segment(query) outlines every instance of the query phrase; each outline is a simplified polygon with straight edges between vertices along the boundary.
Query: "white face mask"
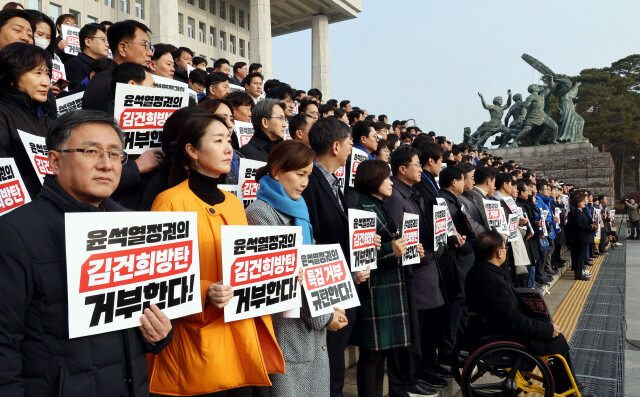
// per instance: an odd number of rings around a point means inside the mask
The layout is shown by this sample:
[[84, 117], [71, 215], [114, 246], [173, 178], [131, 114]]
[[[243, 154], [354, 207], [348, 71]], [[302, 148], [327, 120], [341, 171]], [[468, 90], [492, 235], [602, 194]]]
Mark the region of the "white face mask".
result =
[[42, 38], [35, 37], [34, 40], [34, 45], [35, 45], [43, 49], [47, 49], [50, 44], [50, 41], [47, 40]]

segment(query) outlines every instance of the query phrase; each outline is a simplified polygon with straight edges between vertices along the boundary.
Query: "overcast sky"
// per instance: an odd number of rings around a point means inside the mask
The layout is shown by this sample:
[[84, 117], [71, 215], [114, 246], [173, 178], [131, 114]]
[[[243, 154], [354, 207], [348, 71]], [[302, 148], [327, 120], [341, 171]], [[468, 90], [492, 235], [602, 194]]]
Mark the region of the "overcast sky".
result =
[[[433, 130], [456, 141], [461, 141], [464, 126], [469, 126], [473, 131], [490, 116], [482, 107], [476, 92], [482, 92], [488, 102], [500, 94], [506, 102], [506, 92], [510, 87], [514, 94], [520, 92], [526, 98], [528, 85], [539, 81], [540, 75], [520, 58], [523, 53], [530, 54], [559, 74], [577, 75], [583, 69], [609, 66], [612, 62], [640, 51], [640, 1], [562, 0], [517, 1], [511, 0], [444, 0], [362, 0], [362, 11], [356, 19], [329, 25], [330, 42], [332, 98], [351, 100], [353, 105], [365, 108], [372, 114], [386, 113], [391, 120], [414, 118], [423, 131]], [[273, 38], [274, 77], [291, 84], [294, 88], [309, 90], [311, 83], [311, 30]]]

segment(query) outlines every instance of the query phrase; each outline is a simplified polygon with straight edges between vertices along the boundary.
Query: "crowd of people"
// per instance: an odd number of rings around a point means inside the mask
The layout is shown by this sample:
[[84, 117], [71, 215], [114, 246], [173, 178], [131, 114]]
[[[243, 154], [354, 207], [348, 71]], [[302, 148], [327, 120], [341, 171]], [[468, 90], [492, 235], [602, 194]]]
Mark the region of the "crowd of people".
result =
[[[263, 81], [261, 65], [219, 59], [211, 68], [187, 48], [151, 42], [147, 26], [133, 20], [84, 25], [79, 31], [81, 54], [69, 57], [59, 31], [62, 24], [76, 25], [74, 15], [62, 15], [54, 22], [39, 11], [8, 8], [0, 12], [0, 157], [13, 157], [33, 202], [0, 218], [0, 345], [0, 391], [3, 396], [77, 395], [342, 396], [345, 376], [344, 349], [350, 344], [360, 347], [356, 383], [360, 396], [381, 396], [386, 363], [390, 396], [434, 395], [449, 382], [453, 350], [469, 310], [489, 319], [495, 331], [514, 333], [530, 341], [540, 354], [569, 352], [558, 326], [537, 319], [516, 299], [511, 287], [544, 288], [567, 262], [560, 256], [568, 245], [576, 280], [589, 281], [592, 258], [605, 253], [612, 223], [607, 199], [501, 158], [397, 120], [390, 123], [387, 116], [371, 114], [347, 100], [324, 99], [319, 89], [296, 90], [280, 80]], [[64, 213], [129, 210], [197, 212], [202, 312], [170, 321], [155, 304], [143, 312], [140, 328], [69, 339], [64, 239]], [[231, 287], [222, 283], [221, 225], [302, 226], [303, 244], [339, 244], [349, 259], [349, 209], [372, 211], [376, 217], [377, 268], [352, 273], [361, 306], [344, 310], [336, 306], [331, 314], [312, 317], [304, 300], [299, 317], [291, 318], [278, 314], [225, 323], [223, 309], [233, 296]], [[153, 87], [153, 75], [180, 80], [196, 92], [199, 100], [171, 114], [162, 131], [162, 147], [134, 156], [123, 151], [123, 135], [113, 116], [116, 82]], [[237, 184], [240, 158], [267, 162], [255, 175], [260, 184], [256, 200], [245, 209], [236, 196], [219, 188], [220, 184]], [[50, 171], [41, 185], [24, 148], [18, 129], [46, 138]], [[419, 215], [419, 265], [401, 266], [408, 244], [398, 232], [405, 212]], [[517, 237], [507, 239], [486, 216], [485, 200], [497, 200], [506, 215], [518, 214]], [[443, 245], [435, 245], [433, 207], [445, 202], [455, 229]], [[84, 90], [83, 108], [57, 117], [55, 99]], [[365, 152], [369, 158], [358, 165], [353, 186], [336, 176], [337, 169], [351, 169], [352, 147]], [[61, 59], [67, 71], [68, 90], [51, 83], [52, 59]], [[240, 145], [233, 123], [251, 123], [255, 132], [246, 144]], [[568, 388], [561, 371], [552, 367], [560, 392]], [[244, 88], [231, 92], [230, 83]]]

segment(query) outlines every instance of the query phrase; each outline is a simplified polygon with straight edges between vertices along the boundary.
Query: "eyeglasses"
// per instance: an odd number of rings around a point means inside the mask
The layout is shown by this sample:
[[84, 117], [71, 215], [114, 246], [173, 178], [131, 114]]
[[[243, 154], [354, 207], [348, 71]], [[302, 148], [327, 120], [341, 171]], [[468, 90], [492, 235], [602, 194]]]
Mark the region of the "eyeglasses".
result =
[[98, 39], [104, 41], [104, 43], [108, 43], [107, 37], [105, 36], [100, 37], [94, 36], [90, 37], [88, 37], [86, 38], [93, 39]]
[[131, 44], [139, 44], [144, 46], [147, 51], [151, 51], [154, 52], [154, 47], [151, 43], [147, 41], [137, 42], [131, 41], [129, 41], [124, 43]]
[[118, 162], [121, 164], [125, 164], [128, 159], [128, 154], [124, 150], [120, 150], [114, 149], [107, 150], [97, 147], [87, 147], [85, 148], [71, 149], [59, 150], [59, 152], [65, 152], [69, 153], [78, 152], [83, 153], [85, 158], [95, 161], [104, 157], [105, 151], [108, 155], [109, 160], [115, 163]]
[[416, 167], [421, 168], [421, 165], [418, 163], [410, 163], [406, 165], [406, 167], [413, 166], [418, 166]]
[[273, 119], [277, 119], [281, 121], [283, 121], [287, 118], [284, 116], [268, 116], [270, 117], [266, 117], [264, 118]]

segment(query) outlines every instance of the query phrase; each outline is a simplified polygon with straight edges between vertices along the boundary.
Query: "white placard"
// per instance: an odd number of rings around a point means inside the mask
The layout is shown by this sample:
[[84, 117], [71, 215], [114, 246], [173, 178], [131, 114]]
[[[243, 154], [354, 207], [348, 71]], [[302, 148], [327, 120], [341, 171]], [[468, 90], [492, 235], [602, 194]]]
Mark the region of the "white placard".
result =
[[519, 231], [518, 225], [519, 223], [519, 216], [516, 214], [509, 214], [508, 223], [508, 241], [513, 241], [517, 240]]
[[202, 306], [200, 291], [200, 269], [196, 212], [85, 212], [65, 214], [65, 229], [66, 245], [69, 322], [69, 337], [74, 338], [140, 326], [140, 317], [150, 304], [156, 304], [170, 319], [201, 312]]
[[54, 85], [56, 81], [60, 79], [66, 80], [66, 76], [64, 64], [61, 62], [54, 59], [52, 60], [51, 81], [51, 85]]
[[541, 215], [541, 229], [542, 227], [544, 237], [548, 237], [549, 236], [549, 232], [546, 224], [546, 220], [548, 216], [549, 212], [549, 210], [540, 209]]
[[349, 175], [349, 186], [354, 188], [354, 181], [356, 173], [358, 167], [361, 162], [370, 159], [367, 153], [361, 150], [356, 148], [352, 148]]
[[232, 286], [233, 296], [224, 309], [224, 321], [228, 322], [281, 312], [301, 307], [301, 291], [297, 278], [299, 266], [299, 251], [302, 245], [302, 228], [298, 226], [235, 226], [223, 225], [221, 241], [222, 249], [223, 284]]
[[233, 84], [230, 83], [229, 86], [230, 92], [240, 91], [245, 92], [245, 88], [241, 86]]
[[46, 141], [45, 137], [42, 137], [25, 132], [21, 130], [17, 130], [26, 152], [33, 167], [42, 185], [45, 175], [49, 174], [53, 174], [49, 167], [48, 154], [48, 149], [46, 146]]
[[14, 209], [31, 201], [30, 197], [18, 170], [17, 166], [13, 158], [0, 158], [0, 216], [6, 214]]
[[343, 253], [339, 244], [331, 245], [303, 245], [301, 249], [300, 262], [304, 270], [304, 291], [312, 317], [332, 313], [334, 307], [345, 309], [359, 306], [360, 302], [351, 276], [347, 267]]
[[70, 95], [57, 99], [56, 100], [56, 105], [57, 109], [58, 117], [63, 114], [68, 112], [74, 110], [82, 109], [82, 104], [83, 98], [85, 91], [82, 91], [75, 94]]
[[402, 258], [402, 265], [404, 266], [418, 264], [420, 263], [420, 256], [418, 252], [419, 236], [419, 215], [404, 212], [403, 216], [402, 231], [402, 236], [405, 240], [406, 246], [406, 251]]
[[446, 208], [447, 218], [447, 236], [453, 236], [455, 233], [455, 229], [453, 221], [447, 204], [445, 199], [440, 197], [436, 198], [438, 205], [443, 206]]
[[437, 205], [433, 205], [433, 214], [434, 236], [434, 249], [437, 250], [439, 246], [446, 246], [447, 242], [447, 206]]
[[218, 186], [219, 189], [224, 190], [233, 194], [237, 197], [238, 197], [238, 185], [220, 184]]
[[518, 211], [518, 207], [515, 202], [513, 198], [508, 196], [504, 196], [503, 198], [502, 196], [502, 201], [504, 201], [511, 213], [517, 213]]
[[266, 165], [265, 162], [243, 158], [239, 158], [238, 193], [238, 197], [242, 202], [245, 209], [256, 199], [259, 186], [255, 176], [258, 169]]
[[489, 228], [495, 228], [497, 231], [502, 232], [505, 230], [505, 226], [503, 224], [503, 219], [504, 217], [501, 206], [499, 201], [483, 199], [483, 205]]
[[377, 252], [374, 241], [376, 233], [376, 214], [373, 212], [354, 209], [350, 209], [348, 213], [350, 250], [350, 264], [352, 272], [362, 271], [370, 267], [372, 270], [377, 268]]
[[341, 166], [341, 167], [337, 169], [334, 173], [334, 175], [337, 178], [339, 187], [341, 192], [344, 193], [345, 183], [345, 166]]
[[64, 53], [72, 55], [78, 55], [81, 51], [80, 45], [79, 34], [80, 28], [63, 24], [61, 27], [62, 35], [62, 40], [66, 40], [67, 44], [64, 49]]
[[233, 129], [238, 139], [239, 147], [245, 146], [254, 135], [254, 129], [252, 123], [248, 122], [236, 121], [235, 120]]
[[189, 104], [187, 91], [180, 92], [172, 89], [148, 87], [118, 83], [116, 86], [114, 114], [125, 136], [124, 150], [131, 154], [141, 154], [152, 148], [161, 148], [160, 136], [166, 120], [177, 110]]

